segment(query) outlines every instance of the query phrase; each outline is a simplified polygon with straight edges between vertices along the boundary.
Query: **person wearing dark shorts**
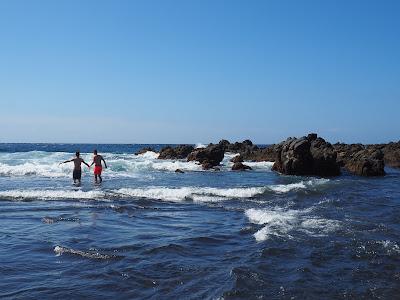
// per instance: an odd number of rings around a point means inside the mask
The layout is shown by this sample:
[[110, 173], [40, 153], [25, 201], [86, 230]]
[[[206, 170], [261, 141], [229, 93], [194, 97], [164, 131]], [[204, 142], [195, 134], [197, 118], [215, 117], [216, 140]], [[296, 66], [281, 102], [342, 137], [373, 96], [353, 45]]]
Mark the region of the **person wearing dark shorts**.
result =
[[78, 151], [74, 154], [76, 154], [76, 157], [70, 160], [65, 161], [59, 164], [61, 164], [71, 162], [75, 163], [74, 164], [73, 175], [73, 180], [75, 184], [78, 180], [79, 185], [81, 182], [81, 177], [82, 173], [81, 164], [83, 163], [90, 168], [90, 166], [81, 158], [80, 157], [80, 152]]

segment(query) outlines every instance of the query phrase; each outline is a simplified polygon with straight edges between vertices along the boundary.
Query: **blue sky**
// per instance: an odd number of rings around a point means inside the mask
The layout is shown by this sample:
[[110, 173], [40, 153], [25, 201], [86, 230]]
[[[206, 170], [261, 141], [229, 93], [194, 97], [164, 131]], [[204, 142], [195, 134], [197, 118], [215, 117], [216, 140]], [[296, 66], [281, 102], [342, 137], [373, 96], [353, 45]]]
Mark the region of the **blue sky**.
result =
[[194, 1], [0, 1], [0, 142], [84, 142], [107, 143], [182, 143], [215, 142], [224, 137], [232, 141], [249, 138], [258, 143], [274, 143], [291, 136], [301, 136], [313, 131], [332, 141], [375, 143], [400, 139], [400, 1]]

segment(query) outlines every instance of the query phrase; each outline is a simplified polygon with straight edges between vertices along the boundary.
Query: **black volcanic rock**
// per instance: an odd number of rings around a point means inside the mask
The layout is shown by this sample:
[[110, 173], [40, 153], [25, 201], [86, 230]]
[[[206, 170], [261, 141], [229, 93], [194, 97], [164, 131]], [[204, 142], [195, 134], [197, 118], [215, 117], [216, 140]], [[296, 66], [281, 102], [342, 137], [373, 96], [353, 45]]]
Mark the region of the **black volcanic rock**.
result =
[[384, 160], [385, 164], [391, 167], [398, 168], [400, 168], [400, 142], [396, 143], [392, 142], [387, 144], [383, 147], [384, 156]]
[[167, 146], [161, 149], [160, 152], [158, 159], [185, 159], [194, 149], [194, 147], [189, 145], [180, 145], [174, 148], [170, 146]]
[[237, 155], [233, 157], [230, 161], [234, 163], [241, 162], [243, 162], [243, 159], [241, 155]]
[[361, 144], [349, 144], [337, 143], [333, 145], [334, 148], [337, 153], [337, 160], [338, 164], [343, 168], [346, 164], [351, 158], [353, 154], [366, 148]]
[[226, 152], [241, 153], [254, 151], [255, 150], [259, 148], [255, 145], [249, 140], [245, 140], [242, 142], [236, 142], [232, 144], [228, 141], [226, 140], [221, 140], [218, 145], [220, 145], [224, 150]]
[[273, 146], [269, 146], [265, 148], [260, 148], [253, 150], [244, 152], [239, 155], [244, 159], [242, 160], [247, 160], [259, 162], [264, 161], [271, 161], [271, 162], [275, 161], [276, 157], [276, 155], [274, 149], [274, 144]]
[[351, 159], [346, 162], [345, 167], [348, 171], [354, 174], [362, 176], [381, 176], [385, 175], [384, 166], [384, 157], [383, 152], [379, 149], [369, 148], [371, 149], [364, 149], [352, 154]]
[[217, 144], [218, 145], [212, 145], [212, 144], [204, 148], [195, 149], [188, 155], [187, 160], [190, 161], [196, 161], [200, 162], [203, 166], [204, 169], [204, 164], [207, 163], [207, 165], [216, 166], [220, 164], [224, 157], [224, 149], [221, 145]]
[[237, 171], [253, 170], [252, 169], [251, 167], [246, 165], [241, 162], [237, 162], [232, 166], [232, 170]]
[[336, 160], [336, 152], [331, 144], [322, 139], [317, 137], [316, 134], [311, 134], [307, 137], [297, 138], [290, 138], [274, 146], [275, 158], [273, 169], [283, 174], [292, 175], [314, 175], [327, 177], [340, 175], [340, 168]]
[[149, 147], [145, 147], [141, 149], [134, 153], [136, 155], [144, 154], [145, 153], [150, 151], [151, 152], [156, 152], [153, 148]]

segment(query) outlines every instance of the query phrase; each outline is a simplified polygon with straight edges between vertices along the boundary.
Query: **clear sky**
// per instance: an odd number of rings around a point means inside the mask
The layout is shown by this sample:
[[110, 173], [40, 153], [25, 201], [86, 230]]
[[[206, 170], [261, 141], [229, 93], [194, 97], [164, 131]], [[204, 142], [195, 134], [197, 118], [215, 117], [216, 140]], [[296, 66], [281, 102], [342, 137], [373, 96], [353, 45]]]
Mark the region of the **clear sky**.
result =
[[84, 142], [107, 143], [181, 143], [216, 142], [223, 137], [232, 141], [249, 138], [258, 143], [274, 143], [291, 136], [301, 136], [313, 131], [333, 142], [337, 141], [374, 143], [400, 139], [400, 1], [297, 1], [245, 1], [193, 0], [171, 1], [164, 0], [122, 1], [36, 1], [0, 0], [0, 142]]

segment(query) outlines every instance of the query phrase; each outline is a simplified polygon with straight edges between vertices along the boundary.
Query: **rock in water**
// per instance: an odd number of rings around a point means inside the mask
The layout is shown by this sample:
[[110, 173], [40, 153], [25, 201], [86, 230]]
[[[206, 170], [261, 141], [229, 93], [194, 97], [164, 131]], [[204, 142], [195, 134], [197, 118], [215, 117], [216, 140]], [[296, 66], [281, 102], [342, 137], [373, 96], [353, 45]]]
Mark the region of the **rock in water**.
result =
[[224, 149], [222, 146], [218, 145], [212, 145], [212, 144], [204, 148], [196, 149], [189, 154], [187, 158], [188, 161], [196, 161], [200, 162], [203, 166], [204, 170], [205, 169], [215, 166], [218, 166], [223, 159], [224, 157]]
[[185, 159], [188, 155], [190, 153], [194, 150], [194, 147], [189, 145], [180, 145], [174, 148], [170, 146], [167, 146], [161, 149], [158, 159]]
[[283, 174], [292, 175], [312, 175], [328, 177], [340, 175], [340, 168], [336, 160], [337, 155], [332, 145], [321, 138], [318, 138], [316, 134], [310, 134], [306, 137], [298, 138], [289, 138], [274, 147], [275, 156], [275, 162], [272, 169]]
[[143, 154], [150, 151], [151, 152], [156, 152], [153, 148], [149, 147], [145, 147], [143, 148], [133, 154], [138, 155]]
[[271, 162], [275, 161], [275, 157], [274, 146], [269, 146], [265, 148], [260, 148], [249, 151], [243, 152], [242, 151], [241, 156], [244, 160], [257, 161], [255, 162], [267, 161], [271, 161]]
[[384, 159], [383, 161], [384, 156], [382, 151], [378, 149], [363, 149], [352, 155], [351, 159], [346, 163], [345, 168], [350, 172], [357, 175], [364, 176], [381, 176], [385, 175], [384, 166]]
[[183, 173], [185, 172], [180, 169], [176, 169], [175, 172], [176, 173]]
[[241, 162], [237, 162], [232, 166], [232, 170], [237, 171], [253, 170], [252, 169], [251, 167], [246, 165]]
[[384, 160], [385, 164], [391, 167], [398, 168], [400, 168], [400, 142], [394, 143], [392, 142], [388, 144], [383, 148], [384, 154]]
[[339, 166], [344, 167], [346, 164], [351, 158], [353, 154], [359, 151], [364, 149], [364, 146], [361, 144], [349, 144], [337, 143], [333, 145], [333, 146], [337, 153], [337, 161], [339, 165]]
[[230, 161], [234, 163], [241, 162], [243, 162], [243, 159], [241, 155], [237, 155], [233, 157]]

